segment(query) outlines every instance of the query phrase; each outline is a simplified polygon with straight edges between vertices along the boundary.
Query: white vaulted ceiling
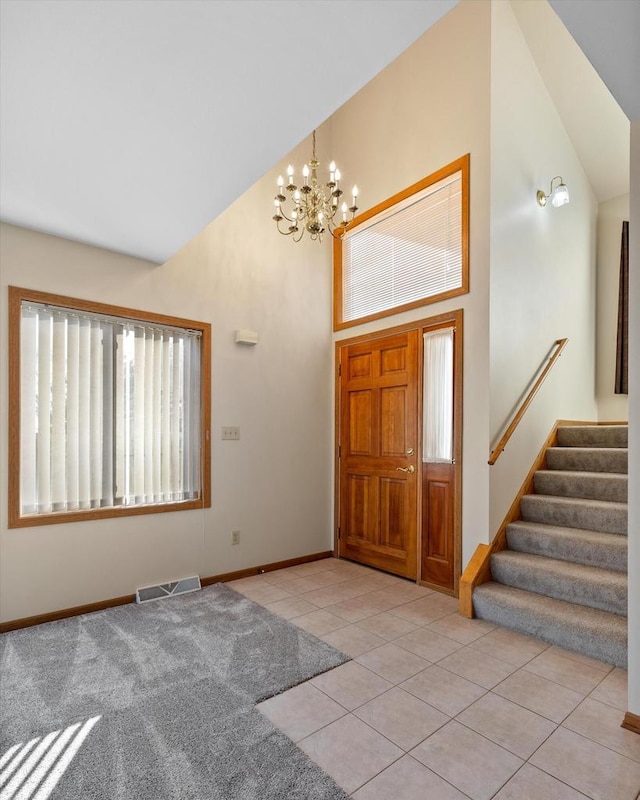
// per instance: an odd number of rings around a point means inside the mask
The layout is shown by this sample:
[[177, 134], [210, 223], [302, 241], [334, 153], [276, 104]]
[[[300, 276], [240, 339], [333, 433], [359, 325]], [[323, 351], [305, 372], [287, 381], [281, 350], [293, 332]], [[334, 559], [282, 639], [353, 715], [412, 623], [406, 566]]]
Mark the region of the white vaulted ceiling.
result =
[[[0, 218], [8, 222], [160, 262], [170, 257], [451, 8], [459, 0], [28, 0], [0, 0]], [[639, 62], [640, 4], [637, 0], [549, 0], [629, 120], [640, 117]], [[525, 36], [599, 199], [618, 192], [626, 167], [614, 170], [583, 135], [587, 120], [603, 116], [575, 103], [592, 104], [593, 93], [584, 86], [589, 71], [574, 58], [575, 72], [565, 73], [542, 23], [550, 10], [534, 8], [545, 0], [514, 0]], [[556, 45], [562, 49], [562, 32], [555, 26]], [[598, 103], [612, 104], [600, 87]], [[599, 120], [599, 130], [614, 132]]]
[[4, 221], [161, 262], [171, 256], [453, 6], [458, 0], [77, 0], [0, 0], [1, 65], [0, 174], [0, 216]]

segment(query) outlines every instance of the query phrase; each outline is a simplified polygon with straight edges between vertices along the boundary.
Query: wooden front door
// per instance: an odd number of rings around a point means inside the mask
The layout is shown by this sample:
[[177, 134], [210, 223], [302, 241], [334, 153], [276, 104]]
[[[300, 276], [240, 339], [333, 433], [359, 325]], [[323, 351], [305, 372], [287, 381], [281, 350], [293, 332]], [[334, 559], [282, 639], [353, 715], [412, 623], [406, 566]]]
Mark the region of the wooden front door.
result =
[[412, 579], [417, 579], [417, 484], [418, 418], [418, 330], [412, 330], [382, 338], [342, 347], [339, 351], [340, 396], [339, 443], [339, 548], [341, 556]]

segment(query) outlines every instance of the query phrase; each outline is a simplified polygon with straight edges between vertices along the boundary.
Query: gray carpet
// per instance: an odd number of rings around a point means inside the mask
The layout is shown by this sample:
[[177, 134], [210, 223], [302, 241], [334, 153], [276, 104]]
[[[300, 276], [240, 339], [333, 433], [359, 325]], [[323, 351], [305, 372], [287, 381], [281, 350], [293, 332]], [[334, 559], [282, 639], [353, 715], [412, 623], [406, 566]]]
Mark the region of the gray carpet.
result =
[[477, 616], [623, 668], [627, 666], [627, 487], [628, 435], [627, 426], [568, 426], [558, 428], [558, 446], [546, 450], [546, 468], [535, 473], [534, 493], [523, 497], [520, 504], [521, 519], [509, 524], [506, 529], [507, 549], [491, 555], [492, 581], [477, 587], [473, 593], [474, 610]]
[[[253, 708], [256, 703], [348, 660], [344, 654], [219, 583], [196, 593], [144, 605], [130, 605], [4, 634], [1, 638], [0, 755], [20, 744], [0, 768], [1, 795], [40, 800], [241, 800], [342, 800], [347, 795], [283, 734]], [[64, 730], [74, 723], [82, 724], [99, 716], [49, 796], [45, 792], [78, 740]], [[62, 732], [46, 741], [42, 738], [57, 730]]]

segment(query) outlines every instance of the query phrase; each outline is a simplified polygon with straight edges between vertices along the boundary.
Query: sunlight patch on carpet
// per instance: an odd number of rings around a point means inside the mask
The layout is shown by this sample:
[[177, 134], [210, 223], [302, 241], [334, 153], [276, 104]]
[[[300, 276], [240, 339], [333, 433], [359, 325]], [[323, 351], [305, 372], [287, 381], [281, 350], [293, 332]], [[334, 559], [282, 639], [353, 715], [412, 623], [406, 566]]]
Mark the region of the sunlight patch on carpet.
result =
[[99, 720], [101, 716], [96, 716], [83, 723], [76, 723], [63, 730], [58, 730], [50, 733], [43, 738], [34, 738], [25, 744], [21, 743], [13, 746], [0, 758], [0, 800], [47, 800], [55, 787], [94, 726]]

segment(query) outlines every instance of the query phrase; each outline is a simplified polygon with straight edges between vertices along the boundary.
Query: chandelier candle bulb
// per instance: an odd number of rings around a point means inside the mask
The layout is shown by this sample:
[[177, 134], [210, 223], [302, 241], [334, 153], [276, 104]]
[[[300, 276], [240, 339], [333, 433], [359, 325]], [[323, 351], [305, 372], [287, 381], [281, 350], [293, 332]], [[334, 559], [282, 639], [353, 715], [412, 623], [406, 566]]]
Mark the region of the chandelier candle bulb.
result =
[[294, 172], [293, 168], [290, 164], [287, 169], [287, 177], [288, 183], [286, 187], [287, 191], [292, 191], [296, 189], [296, 187], [293, 181], [294, 176]]

